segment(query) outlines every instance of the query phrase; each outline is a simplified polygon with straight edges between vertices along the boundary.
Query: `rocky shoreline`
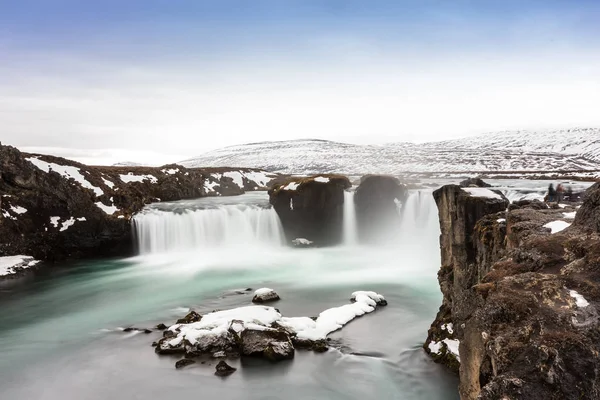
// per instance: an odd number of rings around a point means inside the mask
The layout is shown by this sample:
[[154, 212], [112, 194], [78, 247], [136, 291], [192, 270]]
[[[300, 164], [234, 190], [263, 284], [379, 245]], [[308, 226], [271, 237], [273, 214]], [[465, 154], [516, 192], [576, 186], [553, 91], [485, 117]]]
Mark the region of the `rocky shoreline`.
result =
[[600, 183], [587, 190], [583, 204], [549, 208], [541, 202], [521, 202], [509, 206], [507, 200], [481, 188], [469, 189], [454, 185], [443, 186], [434, 193], [440, 217], [442, 265], [438, 275], [444, 303], [432, 325], [424, 348], [435, 359], [460, 373], [460, 392], [462, 400], [481, 399], [600, 399], [599, 350], [600, 327], [597, 308], [600, 297], [600, 252]]

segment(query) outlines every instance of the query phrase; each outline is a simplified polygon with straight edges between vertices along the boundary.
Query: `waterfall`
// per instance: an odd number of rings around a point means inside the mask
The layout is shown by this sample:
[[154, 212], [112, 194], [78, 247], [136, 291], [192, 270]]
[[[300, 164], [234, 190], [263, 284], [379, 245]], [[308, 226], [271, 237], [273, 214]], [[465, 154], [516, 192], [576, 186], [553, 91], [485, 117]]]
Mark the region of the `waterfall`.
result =
[[400, 240], [404, 243], [408, 243], [418, 247], [428, 248], [430, 250], [439, 248], [439, 221], [437, 207], [433, 198], [431, 190], [420, 190], [411, 192], [400, 210], [401, 218], [399, 229]]
[[357, 232], [356, 213], [354, 197], [354, 192], [349, 191], [345, 191], [344, 194], [343, 226], [343, 241], [344, 245], [348, 246], [352, 246], [357, 244]]
[[176, 212], [151, 208], [146, 209], [134, 217], [134, 228], [140, 254], [158, 253], [213, 248], [234, 248], [268, 246], [282, 246], [284, 242], [284, 236], [280, 221], [274, 209], [251, 205], [221, 205], [216, 208], [204, 209], [187, 209]]

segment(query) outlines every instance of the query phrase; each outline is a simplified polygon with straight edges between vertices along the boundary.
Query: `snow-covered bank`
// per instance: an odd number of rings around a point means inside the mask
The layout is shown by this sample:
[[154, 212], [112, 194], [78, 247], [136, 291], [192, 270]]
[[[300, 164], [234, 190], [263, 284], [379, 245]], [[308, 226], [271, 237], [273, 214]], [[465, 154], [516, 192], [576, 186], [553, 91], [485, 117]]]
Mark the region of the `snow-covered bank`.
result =
[[21, 255], [16, 256], [10, 256], [0, 257], [0, 279], [17, 275], [22, 272], [34, 266], [40, 262], [32, 257]]

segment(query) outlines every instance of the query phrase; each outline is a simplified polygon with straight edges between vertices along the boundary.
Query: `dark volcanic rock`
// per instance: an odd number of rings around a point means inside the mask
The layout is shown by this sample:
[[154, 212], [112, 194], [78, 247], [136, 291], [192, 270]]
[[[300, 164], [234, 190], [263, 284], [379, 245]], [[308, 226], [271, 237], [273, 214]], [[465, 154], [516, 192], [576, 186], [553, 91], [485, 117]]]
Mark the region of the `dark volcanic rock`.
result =
[[[430, 330], [425, 348], [436, 360], [460, 371], [460, 398], [469, 400], [516, 399], [600, 399], [600, 344], [600, 330], [598, 306], [600, 299], [600, 238], [592, 222], [600, 204], [595, 202], [600, 188], [591, 189], [580, 211], [587, 216], [563, 232], [552, 234], [543, 225], [562, 216], [561, 210], [522, 208], [505, 211], [477, 203], [488, 199], [467, 199], [453, 186], [447, 186], [434, 193], [440, 214], [442, 266], [438, 276], [444, 297], [442, 306]], [[458, 345], [461, 363], [453, 356], [449, 345]]]
[[225, 361], [221, 361], [217, 364], [216, 368], [215, 375], [222, 377], [228, 376], [234, 373], [237, 369], [228, 365]]
[[360, 241], [378, 241], [378, 236], [387, 234], [389, 228], [396, 226], [400, 217], [398, 210], [398, 204], [405, 204], [408, 193], [406, 186], [401, 184], [397, 178], [391, 176], [377, 175], [367, 175], [362, 178], [360, 184], [356, 190], [354, 198], [356, 209], [356, 216]]
[[578, 211], [573, 225], [589, 233], [600, 233], [600, 181], [587, 190], [584, 196], [585, 200], [580, 210]]
[[465, 180], [464, 180], [459, 183], [459, 186], [464, 187], [481, 187], [488, 188], [493, 186], [489, 184], [484, 181], [480, 178], [469, 178]]
[[275, 185], [269, 191], [270, 201], [280, 218], [287, 238], [290, 242], [297, 238], [305, 238], [319, 245], [328, 245], [341, 243], [342, 238], [344, 190], [352, 186], [347, 177], [336, 175], [325, 175], [306, 178], [291, 178]]
[[187, 324], [200, 321], [202, 317], [202, 316], [195, 311], [191, 310], [186, 316], [182, 318], [177, 320], [176, 324]]
[[259, 330], [249, 329], [243, 330], [240, 337], [241, 341], [241, 353], [246, 356], [263, 357], [273, 361], [277, 361], [294, 358], [295, 351], [289, 335], [283, 331], [272, 329]]
[[176, 369], [179, 369], [196, 363], [196, 361], [191, 359], [185, 358], [182, 359], [177, 361], [175, 365]]
[[259, 289], [256, 291], [254, 296], [252, 300], [253, 303], [262, 303], [280, 300], [280, 296], [272, 289], [264, 288], [263, 289]]

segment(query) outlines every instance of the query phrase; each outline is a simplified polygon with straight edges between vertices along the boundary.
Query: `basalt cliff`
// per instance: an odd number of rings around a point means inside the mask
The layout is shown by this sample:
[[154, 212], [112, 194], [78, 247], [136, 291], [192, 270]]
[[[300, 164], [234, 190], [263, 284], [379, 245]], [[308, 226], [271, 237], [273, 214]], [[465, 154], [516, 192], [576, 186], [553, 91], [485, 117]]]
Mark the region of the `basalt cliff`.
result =
[[574, 204], [549, 207], [540, 202], [524, 202], [509, 205], [507, 200], [489, 189], [479, 188], [465, 188], [454, 185], [444, 186], [433, 193], [438, 207], [441, 231], [441, 267], [438, 277], [443, 296], [443, 303], [423, 348], [436, 360], [458, 371], [460, 376], [460, 394], [462, 400], [521, 399], [600, 399], [600, 327], [598, 310], [600, 300], [600, 182], [588, 190], [581, 205]]

